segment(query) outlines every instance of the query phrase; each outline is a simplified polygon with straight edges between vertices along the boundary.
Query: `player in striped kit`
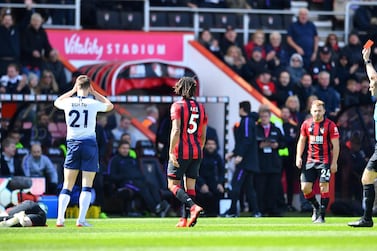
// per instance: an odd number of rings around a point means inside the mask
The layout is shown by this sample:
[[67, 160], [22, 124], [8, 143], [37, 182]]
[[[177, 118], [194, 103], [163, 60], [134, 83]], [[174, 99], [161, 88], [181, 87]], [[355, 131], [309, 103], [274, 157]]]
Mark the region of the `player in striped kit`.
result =
[[[175, 93], [182, 97], [182, 99], [173, 103], [170, 110], [171, 114], [172, 126], [170, 138], [169, 158], [168, 169], [168, 187], [176, 197], [183, 205], [183, 212], [184, 214], [178, 223], [176, 227], [193, 227], [196, 223], [198, 217], [203, 208], [195, 204], [193, 200], [196, 194], [195, 189], [195, 185], [196, 179], [199, 174], [199, 169], [203, 156], [203, 149], [206, 137], [207, 119], [204, 106], [195, 101], [194, 96], [196, 92], [196, 81], [190, 77], [183, 77], [175, 84], [174, 89]], [[184, 182], [185, 188], [181, 188], [181, 182], [183, 177], [185, 177]], [[188, 213], [190, 214], [190, 220], [187, 219]]]
[[[329, 184], [331, 173], [337, 172], [337, 162], [339, 154], [339, 133], [335, 123], [325, 117], [325, 105], [323, 101], [319, 100], [316, 100], [312, 103], [310, 112], [312, 117], [304, 121], [302, 125], [299, 139], [297, 144], [296, 165], [301, 170], [301, 189], [306, 200], [310, 202], [313, 208], [312, 222], [316, 223], [325, 223], [325, 214], [329, 201]], [[320, 191], [321, 199], [319, 204], [316, 198], [313, 189], [313, 183], [319, 178]], [[308, 143], [307, 150], [307, 157], [304, 168], [302, 157], [306, 143]]]

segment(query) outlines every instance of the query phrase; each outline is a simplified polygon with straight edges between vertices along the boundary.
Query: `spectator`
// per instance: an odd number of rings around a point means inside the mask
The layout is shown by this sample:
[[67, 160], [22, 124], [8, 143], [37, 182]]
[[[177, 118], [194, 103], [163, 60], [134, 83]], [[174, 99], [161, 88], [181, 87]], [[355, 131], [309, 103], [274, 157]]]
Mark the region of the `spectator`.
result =
[[[125, 141], [130, 143], [131, 141], [132, 143], [131, 135], [128, 133], [123, 133], [121, 136], [120, 140], [118, 141], [122, 142]], [[129, 152], [129, 156], [132, 157], [136, 159], [137, 158], [137, 154], [134, 148], [130, 148]]]
[[363, 59], [362, 58], [362, 54], [359, 52], [362, 51], [363, 47], [359, 38], [358, 34], [354, 32], [350, 32], [348, 39], [348, 44], [343, 47], [341, 52], [346, 55], [350, 62], [350, 64], [357, 68], [355, 71], [356, 76], [365, 76], [364, 63]]
[[203, 29], [198, 40], [200, 44], [204, 46], [207, 50], [211, 52], [217, 57], [221, 59], [222, 57], [221, 51], [219, 46], [219, 42], [213, 35], [209, 29]]
[[266, 59], [268, 66], [268, 68], [272, 71], [274, 76], [276, 76], [279, 71], [287, 67], [289, 62], [288, 49], [287, 51], [286, 45], [282, 43], [282, 37], [280, 33], [275, 31], [271, 33], [270, 34], [269, 39], [269, 43], [265, 45], [266, 51]]
[[[8, 132], [7, 137], [14, 141], [16, 145], [17, 153], [27, 153], [29, 152], [28, 148], [30, 148], [30, 144], [28, 139], [23, 135], [21, 131], [17, 129], [9, 129]], [[21, 150], [21, 151], [18, 150], [22, 149]]]
[[196, 187], [197, 193], [196, 197], [199, 204], [203, 205], [203, 208], [207, 216], [217, 216], [219, 213], [219, 200], [223, 197], [224, 191], [224, 177], [225, 173], [224, 162], [221, 157], [217, 152], [218, 147], [215, 140], [211, 138], [207, 138], [203, 153], [204, 155], [199, 171], [199, 175], [197, 179]]
[[109, 167], [109, 178], [114, 185], [116, 189], [128, 188], [134, 194], [139, 194], [145, 203], [147, 207], [150, 212], [158, 214], [162, 217], [164, 217], [171, 206], [166, 201], [162, 201], [160, 193], [146, 182], [145, 176], [143, 174], [139, 166], [137, 159], [133, 158], [129, 156], [130, 144], [127, 142], [123, 141], [119, 143], [118, 149], [118, 153], [110, 159], [108, 169]]
[[245, 49], [247, 61], [251, 59], [254, 48], [259, 48], [262, 54], [262, 58], [265, 59], [266, 59], [265, 41], [265, 35], [263, 31], [261, 30], [257, 30], [252, 36], [250, 41], [245, 45]]
[[270, 122], [271, 116], [271, 112], [268, 106], [261, 105], [259, 109], [259, 115], [260, 121], [256, 128], [256, 135], [258, 143], [258, 158], [260, 162], [260, 173], [257, 174], [256, 183], [256, 187], [258, 198], [258, 203], [262, 215], [267, 216], [281, 216], [282, 212], [282, 208], [279, 208], [278, 202], [284, 200], [279, 196], [283, 195], [281, 180], [281, 172], [282, 168], [281, 159], [278, 153], [278, 149], [284, 147], [284, 142], [282, 134], [279, 128], [277, 128], [274, 124]]
[[327, 115], [331, 118], [335, 118], [338, 113], [340, 109], [340, 97], [339, 93], [337, 93], [335, 89], [330, 86], [330, 75], [329, 73], [325, 71], [321, 71], [318, 75], [318, 86], [316, 86], [314, 94], [321, 100], [325, 103], [325, 110]]
[[5, 138], [2, 143], [1, 165], [0, 168], [0, 177], [20, 176], [24, 176], [24, 173], [22, 167], [21, 159], [17, 158], [16, 153], [16, 142], [9, 138]]
[[49, 56], [47, 59], [45, 66], [45, 69], [51, 71], [58, 85], [59, 90], [59, 94], [61, 92], [60, 87], [60, 86], [64, 86], [67, 82], [66, 74], [65, 72], [65, 68], [63, 64], [59, 59], [58, 57], [58, 53], [56, 50], [52, 50]]
[[339, 45], [338, 37], [334, 33], [330, 33], [326, 38], [326, 40], [324, 46], [328, 47], [331, 51], [332, 59], [332, 61], [337, 62], [338, 60], [339, 54], [341, 50], [341, 48]]
[[28, 83], [30, 91], [30, 94], [35, 95], [40, 94], [41, 92], [39, 86], [40, 79], [39, 78], [37, 75], [31, 72], [28, 76]]
[[30, 154], [26, 155], [23, 159], [22, 165], [24, 172], [25, 176], [32, 177], [46, 177], [46, 194], [57, 194], [58, 176], [57, 171], [54, 165], [50, 159], [46, 155], [42, 154], [42, 148], [40, 143], [31, 143]]
[[335, 72], [335, 63], [332, 59], [331, 50], [328, 46], [324, 46], [319, 49], [319, 56], [315, 62], [313, 63], [312, 70], [311, 72], [314, 83], [314, 85], [317, 85], [318, 81], [317, 82], [318, 74], [322, 71], [327, 71], [330, 75], [330, 83], [333, 87], [336, 73]]
[[258, 76], [255, 81], [254, 86], [257, 90], [261, 92], [263, 96], [264, 96], [276, 105], [276, 86], [274, 82], [273, 82], [271, 78], [271, 74], [268, 70], [264, 70], [259, 73]]
[[335, 68], [335, 72], [334, 87], [342, 96], [346, 88], [346, 83], [348, 79], [352, 78], [356, 78], [355, 73], [358, 68], [359, 68], [358, 64], [351, 64], [349, 59], [347, 55], [342, 52], [339, 55], [338, 61]]
[[7, 68], [7, 74], [2, 76], [0, 80], [1, 84], [0, 89], [0, 93], [17, 94], [28, 94], [29, 92], [29, 88], [27, 87], [27, 83], [26, 79], [24, 79], [22, 75], [20, 75], [19, 69], [17, 65], [13, 64], [9, 64]]
[[49, 42], [47, 34], [42, 25], [43, 20], [41, 15], [39, 13], [35, 13], [31, 16], [30, 25], [22, 32], [21, 39], [21, 62], [23, 66], [22, 71], [23, 73], [27, 74], [31, 71], [36, 73], [39, 77], [43, 68], [44, 59], [49, 56], [53, 49]]
[[52, 136], [49, 130], [48, 131], [48, 126], [50, 122], [50, 119], [48, 115], [44, 113], [43, 113], [38, 116], [38, 120], [37, 125], [33, 126], [31, 138], [31, 141], [38, 142], [40, 142], [43, 148], [44, 149], [52, 146]]
[[249, 81], [253, 81], [253, 79], [257, 78], [259, 73], [263, 72], [268, 70], [268, 66], [266, 61], [262, 56], [262, 52], [260, 48], [259, 47], [255, 47], [257, 48], [254, 48], [251, 57], [251, 59], [247, 61], [248, 69], [248, 70], [250, 73], [250, 77], [248, 77]]
[[314, 94], [315, 90], [315, 89], [312, 84], [312, 78], [310, 74], [306, 73], [301, 77], [301, 78], [299, 83], [294, 87], [294, 93], [298, 96], [300, 104], [300, 111], [302, 112], [305, 110], [307, 102], [308, 97]]
[[358, 105], [359, 103], [359, 94], [358, 96], [359, 90], [359, 84], [355, 79], [351, 78], [349, 79], [348, 79], [346, 84], [346, 88], [342, 96], [341, 101], [341, 105], [342, 109], [354, 105]]
[[311, 117], [310, 110], [311, 104], [312, 106], [313, 101], [318, 100], [318, 97], [317, 96], [313, 94], [314, 95], [310, 95], [307, 99], [307, 100], [303, 114], [305, 118], [306, 119], [310, 117]]
[[142, 125], [150, 130], [154, 133], [156, 133], [157, 132], [157, 128], [159, 116], [159, 111], [157, 107], [153, 105], [146, 108], [147, 117], [143, 120]]
[[222, 38], [220, 41], [220, 46], [221, 54], [224, 55], [225, 55], [228, 50], [228, 48], [232, 45], [238, 46], [242, 50], [242, 54], [245, 55], [245, 53], [243, 50], [243, 44], [238, 41], [237, 34], [236, 30], [231, 26], [227, 26], [226, 29], [225, 33], [224, 33]]
[[215, 140], [216, 145], [217, 147], [217, 151], [218, 151], [220, 147], [219, 144], [219, 140], [217, 132], [215, 128], [211, 126], [207, 125], [206, 140], [208, 139], [212, 139]]
[[285, 107], [286, 107], [289, 109], [290, 113], [290, 119], [299, 125], [303, 122], [304, 118], [304, 116], [300, 111], [300, 103], [298, 98], [297, 95], [293, 95], [288, 97], [285, 103]]
[[373, 104], [374, 100], [375, 100], [374, 97], [372, 97], [369, 91], [369, 82], [368, 78], [365, 77], [361, 79], [360, 84], [361, 85], [359, 95], [359, 99], [360, 105], [368, 105]]
[[134, 134], [134, 130], [135, 130], [131, 124], [131, 118], [127, 116], [123, 115], [124, 116], [121, 116], [118, 126], [116, 128], [112, 130], [112, 132], [114, 139], [114, 149], [117, 149], [117, 144], [119, 141], [123, 133], [129, 133], [132, 141], [130, 142], [131, 146], [131, 148], [134, 148], [136, 144], [136, 139]]
[[0, 42], [0, 75], [6, 74], [5, 70], [9, 64], [14, 63], [12, 64], [18, 65], [20, 62], [20, 49], [21, 51], [20, 42], [20, 36], [18, 28], [13, 25], [13, 18], [9, 9], [1, 16], [0, 35], [1, 39]]
[[288, 97], [293, 95], [294, 93], [293, 89], [293, 85], [290, 80], [290, 76], [288, 72], [286, 71], [281, 71], [279, 75], [278, 81], [276, 83], [276, 98], [278, 107], [282, 107], [285, 103]]
[[58, 84], [52, 71], [48, 70], [43, 70], [39, 85], [39, 87], [41, 94], [58, 94], [59, 92], [59, 88]]
[[249, 79], [251, 74], [247, 68], [246, 60], [245, 60], [244, 56], [243, 56], [240, 48], [234, 45], [233, 45], [228, 48], [228, 49], [223, 59], [224, 61], [232, 70], [245, 79]]
[[304, 65], [305, 70], [309, 70], [311, 63], [315, 61], [317, 56], [319, 39], [317, 29], [313, 22], [309, 21], [309, 12], [306, 8], [299, 9], [298, 17], [298, 21], [294, 22], [288, 27], [287, 33], [287, 44], [291, 47], [292, 51], [291, 52], [292, 54], [296, 52], [303, 57]]
[[295, 53], [291, 55], [290, 59], [289, 64], [286, 68], [290, 76], [291, 80], [294, 85], [299, 85], [300, 82], [303, 76], [306, 72], [306, 71], [303, 64], [303, 59], [301, 55], [297, 53]]

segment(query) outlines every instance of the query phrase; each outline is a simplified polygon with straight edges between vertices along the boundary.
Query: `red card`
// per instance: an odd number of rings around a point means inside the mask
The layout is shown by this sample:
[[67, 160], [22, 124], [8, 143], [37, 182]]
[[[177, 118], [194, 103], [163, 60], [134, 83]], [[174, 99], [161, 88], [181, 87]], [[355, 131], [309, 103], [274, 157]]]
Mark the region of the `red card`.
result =
[[369, 39], [364, 45], [364, 49], [365, 47], [366, 49], [371, 47], [374, 43], [373, 41]]

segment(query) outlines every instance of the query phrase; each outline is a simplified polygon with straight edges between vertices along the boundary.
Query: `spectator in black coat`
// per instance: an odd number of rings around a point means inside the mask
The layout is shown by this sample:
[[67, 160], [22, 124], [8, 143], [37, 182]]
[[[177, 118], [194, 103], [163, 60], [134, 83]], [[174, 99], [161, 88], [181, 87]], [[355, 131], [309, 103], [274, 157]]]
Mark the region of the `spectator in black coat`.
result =
[[351, 79], [348, 79], [346, 84], [346, 88], [341, 98], [341, 105], [342, 109], [343, 109], [350, 106], [357, 105], [359, 104], [359, 89], [358, 85], [359, 85], [355, 79], [349, 78]]
[[23, 73], [27, 74], [31, 71], [35, 73], [40, 77], [42, 71], [44, 66], [44, 59], [49, 57], [53, 49], [48, 39], [47, 33], [42, 26], [43, 21], [42, 17], [39, 13], [35, 13], [31, 16], [30, 25], [22, 32], [21, 39], [21, 62], [23, 66], [22, 71]]
[[288, 97], [294, 95], [293, 87], [294, 87], [290, 80], [290, 76], [288, 72], [286, 71], [281, 71], [279, 75], [278, 79], [276, 83], [276, 89], [277, 87], [276, 95], [276, 99], [278, 106], [278, 107], [282, 107], [285, 103]]
[[20, 64], [20, 49], [21, 51], [20, 42], [20, 38], [19, 29], [13, 25], [13, 18], [9, 10], [2, 17], [1, 21], [0, 30], [0, 75], [5, 75], [7, 67], [10, 63]]
[[222, 196], [223, 198], [224, 190], [224, 179], [225, 171], [223, 159], [221, 157], [217, 152], [217, 145], [215, 139], [211, 138], [207, 138], [203, 153], [204, 155], [199, 172], [199, 177], [197, 178], [196, 187], [197, 192], [196, 197], [199, 204], [202, 205], [207, 216], [217, 216], [219, 213], [219, 201]]

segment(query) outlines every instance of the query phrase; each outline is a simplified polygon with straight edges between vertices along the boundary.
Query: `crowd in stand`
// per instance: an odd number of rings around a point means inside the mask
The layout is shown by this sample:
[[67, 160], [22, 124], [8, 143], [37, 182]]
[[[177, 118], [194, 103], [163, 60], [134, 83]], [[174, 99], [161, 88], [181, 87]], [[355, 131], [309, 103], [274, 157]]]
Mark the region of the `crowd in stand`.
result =
[[[246, 80], [249, 84], [282, 110], [282, 129], [275, 128], [281, 132], [279, 148], [287, 147], [289, 154], [276, 155], [281, 166], [276, 174], [280, 178], [284, 169], [287, 198], [283, 198], [283, 186], [275, 187], [274, 196], [260, 196], [268, 192], [268, 182], [259, 182], [256, 188], [259, 198], [271, 198], [267, 201], [259, 199], [260, 210], [263, 215], [279, 215], [287, 209], [293, 210], [292, 197], [299, 180], [293, 159], [300, 124], [308, 115], [311, 100], [320, 99], [325, 102], [327, 115], [338, 123], [340, 129], [343, 155], [340, 160], [347, 164], [347, 175], [340, 175], [341, 181], [348, 181], [352, 175], [361, 175], [360, 162], [364, 163], [372, 145], [363, 143], [371, 132], [364, 132], [369, 120], [364, 120], [365, 127], [357, 127], [356, 133], [350, 130], [350, 121], [354, 123], [357, 112], [340, 113], [349, 107], [367, 106], [374, 102], [368, 90], [369, 82], [365, 74], [361, 51], [365, 37], [361, 38], [358, 32], [349, 33], [346, 46], [340, 47], [337, 35], [330, 32], [323, 46], [319, 46], [318, 33], [314, 23], [310, 21], [307, 9], [300, 9], [298, 20], [287, 27], [287, 36], [282, 36], [278, 31], [265, 34], [263, 30], [257, 30], [246, 45], [241, 42], [235, 28], [229, 25], [221, 36], [213, 35], [210, 28], [202, 30], [198, 41], [233, 70]], [[101, 171], [95, 180], [96, 204], [105, 208], [105, 200], [115, 195], [123, 201], [141, 201], [141, 206], [125, 203], [121, 211], [130, 213], [145, 210], [152, 214], [165, 216], [170, 207], [176, 210], [179, 206], [167, 189], [164, 174], [166, 141], [169, 124], [163, 118], [159, 118], [157, 107], [151, 107], [147, 109], [147, 118], [143, 123], [161, 139], [149, 148], [156, 152], [151, 155], [143, 154], [142, 147], [127, 116], [119, 118], [114, 114], [108, 114], [98, 117], [97, 134], [99, 145]], [[3, 9], [1, 13], [0, 39], [0, 93], [39, 94], [63, 94], [80, 73], [73, 73], [71, 82], [67, 80], [65, 71], [57, 56], [57, 51], [52, 48], [42, 24], [50, 16], [55, 24], [73, 24], [72, 12], [46, 11], [38, 12], [28, 0], [25, 9], [16, 11]], [[64, 130], [57, 128], [64, 120], [61, 113], [56, 112], [52, 105], [47, 103], [37, 103], [19, 107], [15, 119], [1, 121], [2, 154], [0, 176], [24, 175], [46, 177], [47, 193], [56, 194], [61, 177], [60, 169], [51, 166], [54, 155], [64, 156]], [[218, 153], [218, 141], [215, 134], [209, 134], [204, 151], [204, 158], [197, 185], [198, 203], [203, 205], [208, 215], [219, 215], [219, 200], [224, 197], [225, 168], [223, 159]], [[239, 5], [234, 5], [234, 1], [204, 1], [151, 1], [151, 5], [167, 5], [197, 7], [209, 7], [290, 9], [290, 1], [238, 1]], [[360, 16], [366, 13], [371, 13], [372, 7], [360, 7], [355, 14], [355, 22], [360, 28], [371, 29], [376, 24], [371, 20], [367, 23]], [[361, 195], [347, 190], [341, 186], [341, 197], [347, 199], [355, 198], [361, 201]], [[84, 6], [106, 5], [106, 1], [82, 1], [83, 9], [88, 14], [91, 9]], [[151, 170], [157, 165], [158, 172], [148, 176], [142, 167], [148, 166]], [[144, 163], [145, 157], [152, 157], [159, 161]], [[371, 111], [366, 108], [361, 111], [362, 116]], [[54, 3], [72, 3], [73, 1], [54, 1]], [[268, 108], [260, 112], [270, 116]], [[82, 24], [90, 26], [94, 19]], [[258, 178], [271, 173], [269, 169]], [[52, 149], [57, 149], [58, 153], [50, 154]], [[375, 52], [372, 56], [373, 63], [377, 57]], [[297, 210], [306, 210], [304, 205]], [[131, 169], [140, 171], [126, 172]], [[243, 202], [241, 208], [246, 208]]]

